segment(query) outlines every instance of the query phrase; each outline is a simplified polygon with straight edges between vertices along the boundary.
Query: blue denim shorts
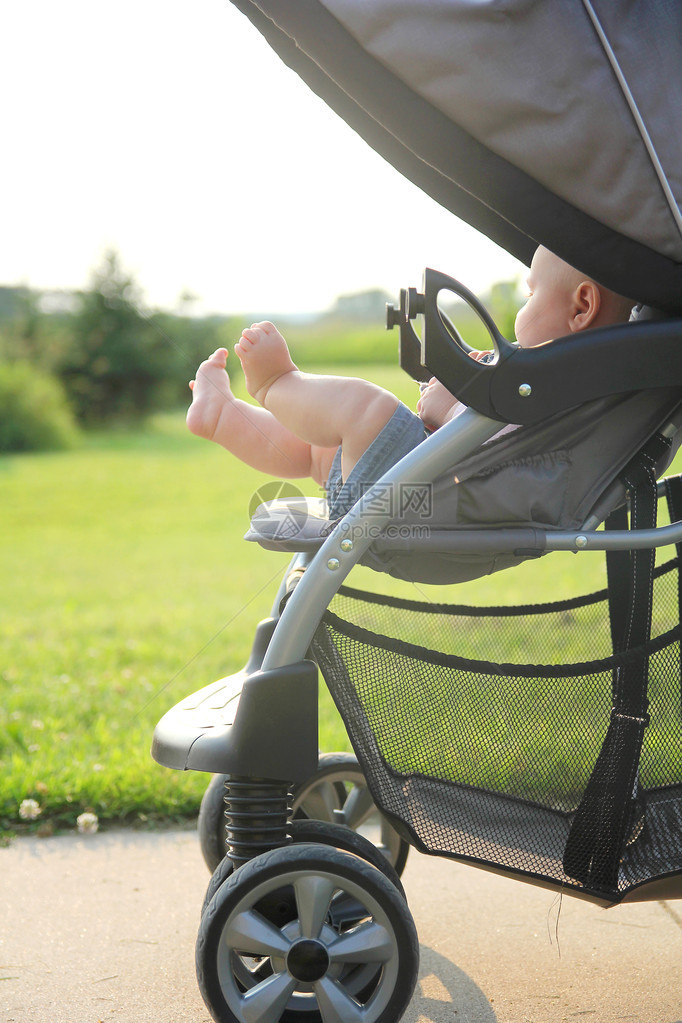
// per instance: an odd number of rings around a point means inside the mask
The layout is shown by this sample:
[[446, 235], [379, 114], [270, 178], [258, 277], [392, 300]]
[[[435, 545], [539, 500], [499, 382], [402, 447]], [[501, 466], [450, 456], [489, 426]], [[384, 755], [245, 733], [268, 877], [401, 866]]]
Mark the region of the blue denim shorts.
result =
[[330, 521], [335, 520], [345, 515], [368, 489], [372, 485], [403, 457], [421, 443], [429, 434], [420, 418], [406, 406], [401, 403], [387, 423], [354, 466], [346, 481], [342, 480], [341, 447], [337, 450], [330, 471], [326, 487]]

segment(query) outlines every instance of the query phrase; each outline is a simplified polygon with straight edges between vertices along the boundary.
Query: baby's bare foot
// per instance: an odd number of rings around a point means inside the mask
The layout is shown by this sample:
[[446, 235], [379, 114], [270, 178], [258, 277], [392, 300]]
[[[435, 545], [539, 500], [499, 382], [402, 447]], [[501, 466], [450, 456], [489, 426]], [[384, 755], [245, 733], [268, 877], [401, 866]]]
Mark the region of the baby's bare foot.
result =
[[241, 362], [244, 371], [247, 390], [260, 404], [264, 406], [267, 393], [274, 382], [283, 375], [297, 369], [291, 358], [285, 340], [272, 323], [265, 321], [253, 325], [243, 331], [240, 341], [235, 345], [235, 351]]
[[235, 400], [232, 394], [226, 369], [227, 349], [221, 347], [199, 366], [195, 380], [191, 381], [189, 386], [192, 391], [192, 401], [186, 417], [187, 426], [193, 434], [214, 441], [222, 417]]

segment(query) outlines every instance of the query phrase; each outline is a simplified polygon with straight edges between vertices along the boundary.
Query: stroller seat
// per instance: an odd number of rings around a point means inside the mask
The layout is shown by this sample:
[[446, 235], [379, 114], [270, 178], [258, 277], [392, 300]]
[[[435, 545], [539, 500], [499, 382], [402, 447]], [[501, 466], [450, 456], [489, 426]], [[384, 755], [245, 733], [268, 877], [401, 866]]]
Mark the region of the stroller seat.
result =
[[[317, 753], [316, 661], [338, 705], [376, 803], [408, 841], [427, 851], [462, 857], [613, 904], [659, 875], [679, 873], [674, 843], [662, 839], [644, 858], [628, 844], [642, 821], [624, 819], [607, 867], [596, 867], [593, 858], [569, 869], [566, 850], [586, 831], [581, 816], [594, 814], [590, 785], [611, 785], [599, 775], [602, 754], [615, 763], [619, 754], [604, 754], [613, 716], [640, 720], [619, 690], [621, 677], [654, 687], [664, 661], [679, 644], [678, 563], [676, 558], [652, 576], [650, 593], [633, 580], [656, 545], [682, 544], [682, 528], [671, 502], [671, 526], [655, 528], [656, 477], [667, 468], [682, 438], [682, 395], [667, 366], [660, 367], [659, 387], [595, 399], [498, 437], [500, 423], [469, 410], [428, 439], [380, 480], [339, 523], [329, 523], [323, 501], [280, 501], [257, 510], [248, 538], [271, 548], [300, 552], [275, 602], [272, 618], [260, 624], [252, 655], [244, 671], [199, 691], [173, 708], [156, 727], [153, 755], [168, 767], [299, 782], [314, 772]], [[516, 609], [473, 609], [424, 605], [357, 594], [351, 606], [365, 609], [358, 619], [336, 612], [346, 574], [359, 562], [405, 579], [434, 582], [466, 580], [555, 550], [606, 550], [612, 576], [608, 589], [579, 601]], [[519, 758], [519, 776], [546, 773], [544, 746], [531, 750], [548, 721], [534, 722], [538, 685], [544, 692], [540, 705], [553, 701], [551, 743], [562, 744], [561, 720], [586, 690], [600, 693], [592, 724], [579, 726], [591, 739], [579, 754], [566, 748], [565, 763], [579, 762], [582, 775], [567, 788], [554, 776], [548, 794], [518, 784], [489, 791], [488, 773], [477, 773], [495, 689], [508, 695], [518, 686], [515, 722], [529, 727], [529, 749], [506, 726], [492, 743]], [[376, 525], [375, 490], [416, 481], [432, 482], [434, 495], [428, 529], [405, 509], [400, 524], [409, 531], [369, 540], [363, 523]], [[548, 658], [566, 619], [575, 630], [576, 615], [591, 615], [584, 637], [592, 642], [601, 621], [602, 645], [590, 654], [578, 644], [578, 657], [566, 664]], [[432, 768], [409, 709], [434, 701], [449, 730]], [[676, 835], [680, 808], [668, 789], [682, 781], [665, 774], [664, 797], [647, 796], [647, 834]], [[676, 749], [679, 693], [663, 670], [664, 720], [646, 733]], [[484, 647], [466, 654], [467, 639], [483, 621], [493, 623], [491, 635], [498, 639], [506, 621], [513, 655]], [[463, 710], [462, 685], [490, 693], [470, 723]], [[448, 623], [449, 645], [433, 648], [433, 610]], [[532, 622], [545, 654], [519, 640], [519, 622]], [[653, 352], [659, 337], [668, 345], [674, 326], [643, 326]], [[447, 760], [456, 745], [471, 762], [466, 770]], [[504, 363], [483, 367], [466, 360], [491, 378], [506, 371]], [[486, 769], [493, 777], [508, 778], [508, 769], [492, 760]], [[656, 607], [654, 633], [638, 608]], [[559, 481], [546, 471], [546, 460], [558, 455]], [[633, 509], [632, 530], [623, 530], [626, 497]], [[555, 341], [544, 358], [550, 362], [553, 349], [565, 366], [566, 351]], [[651, 515], [644, 521], [634, 513], [649, 501]], [[524, 679], [536, 696], [521, 700]], [[538, 508], [551, 509], [543, 518], [529, 518]], [[476, 431], [475, 445], [466, 437], [467, 425]], [[629, 605], [618, 607], [621, 593], [629, 593]], [[381, 605], [381, 629], [371, 617]], [[456, 448], [463, 432], [464, 458]], [[507, 520], [494, 523], [503, 506]], [[451, 500], [461, 487], [466, 497]], [[395, 521], [387, 510], [384, 525]]]

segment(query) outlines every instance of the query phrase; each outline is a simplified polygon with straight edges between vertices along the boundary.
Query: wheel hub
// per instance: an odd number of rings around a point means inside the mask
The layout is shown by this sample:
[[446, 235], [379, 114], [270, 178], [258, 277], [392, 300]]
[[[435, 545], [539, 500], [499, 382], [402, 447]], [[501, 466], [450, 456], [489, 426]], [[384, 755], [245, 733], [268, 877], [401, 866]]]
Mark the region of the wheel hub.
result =
[[329, 967], [329, 956], [324, 945], [318, 940], [304, 938], [295, 942], [288, 951], [286, 959], [286, 965], [289, 973], [297, 980], [304, 983], [312, 983], [322, 978], [326, 973]]

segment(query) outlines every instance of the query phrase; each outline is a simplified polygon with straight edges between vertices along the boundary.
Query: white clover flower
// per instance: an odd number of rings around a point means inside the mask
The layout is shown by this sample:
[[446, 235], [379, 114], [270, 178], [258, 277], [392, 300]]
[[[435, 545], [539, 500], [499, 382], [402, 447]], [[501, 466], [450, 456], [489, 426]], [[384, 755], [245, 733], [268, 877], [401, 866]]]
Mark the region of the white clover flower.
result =
[[22, 820], [36, 820], [41, 813], [41, 808], [38, 802], [33, 799], [24, 799], [21, 803], [19, 809], [19, 815]]
[[78, 832], [82, 834], [93, 834], [97, 832], [99, 827], [99, 822], [96, 814], [89, 812], [84, 812], [78, 816], [76, 823]]

